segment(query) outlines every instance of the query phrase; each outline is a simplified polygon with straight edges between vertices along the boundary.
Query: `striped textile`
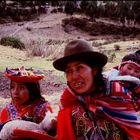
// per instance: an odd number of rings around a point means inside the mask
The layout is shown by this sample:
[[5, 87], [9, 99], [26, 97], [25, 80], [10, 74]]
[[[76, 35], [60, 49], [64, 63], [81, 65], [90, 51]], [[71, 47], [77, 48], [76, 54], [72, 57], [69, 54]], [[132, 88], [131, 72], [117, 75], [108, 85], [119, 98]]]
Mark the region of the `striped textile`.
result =
[[[127, 137], [135, 138], [136, 140], [140, 140], [140, 121], [138, 120], [137, 119], [137, 115], [136, 111], [135, 111], [130, 97], [126, 95], [122, 92], [116, 93], [118, 92], [116, 92], [111, 95], [104, 96], [99, 98], [91, 97], [91, 98], [90, 102], [86, 102], [88, 110], [92, 111], [96, 116], [96, 111], [102, 111], [106, 117], [110, 118], [113, 121], [122, 128], [124, 132], [129, 136]], [[72, 125], [71, 110], [72, 107], [75, 106], [79, 105], [79, 103], [78, 96], [75, 96], [73, 92], [68, 88], [64, 91], [64, 92], [61, 98], [61, 102], [63, 109], [59, 112], [58, 117], [58, 139], [64, 140], [66, 136], [72, 138], [69, 140], [73, 140], [76, 139]], [[64, 120], [66, 121], [61, 121], [65, 118], [63, 117], [68, 118]], [[65, 130], [67, 126], [67, 131], [65, 131]]]

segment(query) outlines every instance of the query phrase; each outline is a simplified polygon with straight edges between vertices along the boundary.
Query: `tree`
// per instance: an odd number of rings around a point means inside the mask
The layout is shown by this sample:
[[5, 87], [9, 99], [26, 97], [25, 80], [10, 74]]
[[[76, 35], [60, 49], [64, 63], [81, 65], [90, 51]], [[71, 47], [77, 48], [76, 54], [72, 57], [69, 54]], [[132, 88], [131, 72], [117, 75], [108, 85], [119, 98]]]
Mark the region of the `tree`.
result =
[[93, 22], [93, 18], [94, 19], [94, 21], [97, 13], [97, 2], [96, 1], [92, 1], [90, 2], [89, 2], [86, 8], [86, 15], [90, 17]]
[[73, 14], [75, 11], [76, 7], [74, 2], [72, 1], [67, 1], [65, 5], [65, 10], [64, 8], [65, 13], [69, 15], [73, 15]]
[[140, 23], [140, 1], [134, 1], [132, 7], [132, 11], [134, 12], [135, 24], [138, 23]]
[[6, 0], [0, 0], [0, 16], [5, 16], [6, 12]]
[[82, 13], [86, 13], [86, 9], [88, 4], [89, 4], [89, 1], [82, 0], [80, 5], [81, 11]]
[[115, 3], [111, 1], [107, 1], [105, 5], [104, 6], [104, 16], [109, 18], [113, 18], [115, 14], [115, 10], [116, 8]]
[[120, 21], [124, 27], [125, 25], [125, 20], [127, 16], [127, 12], [128, 12], [130, 7], [129, 7], [128, 3], [127, 3], [124, 1], [119, 1], [116, 9], [117, 14], [120, 19]]

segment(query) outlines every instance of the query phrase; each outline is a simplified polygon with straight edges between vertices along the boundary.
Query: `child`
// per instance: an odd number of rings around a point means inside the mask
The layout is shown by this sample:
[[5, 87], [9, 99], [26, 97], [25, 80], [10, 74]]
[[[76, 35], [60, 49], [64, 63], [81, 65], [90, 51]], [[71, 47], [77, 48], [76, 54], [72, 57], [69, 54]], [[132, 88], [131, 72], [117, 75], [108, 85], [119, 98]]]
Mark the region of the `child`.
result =
[[108, 81], [108, 86], [107, 84], [108, 92], [108, 93], [112, 93], [117, 90], [118, 92], [122, 91], [127, 95], [132, 97], [134, 101], [135, 108], [138, 109], [139, 107], [139, 103], [137, 102], [140, 95], [140, 54], [136, 52], [134, 53], [129, 54], [125, 56], [124, 56], [120, 65], [120, 66], [113, 68], [110, 72], [107, 77]]

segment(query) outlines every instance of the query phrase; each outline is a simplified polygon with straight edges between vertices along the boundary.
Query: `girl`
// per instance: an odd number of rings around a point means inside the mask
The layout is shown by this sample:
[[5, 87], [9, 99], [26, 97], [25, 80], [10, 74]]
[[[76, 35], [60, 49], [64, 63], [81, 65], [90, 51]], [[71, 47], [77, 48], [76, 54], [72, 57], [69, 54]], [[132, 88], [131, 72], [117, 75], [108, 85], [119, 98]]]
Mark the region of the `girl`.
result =
[[[1, 112], [0, 117], [0, 123], [1, 129], [10, 121], [15, 120], [23, 120], [27, 121], [27, 125], [28, 125], [28, 121], [33, 122], [37, 124], [41, 123], [41, 122], [44, 118], [46, 114], [46, 112], [51, 112], [52, 114], [52, 109], [50, 106], [49, 102], [45, 100], [41, 94], [40, 89], [39, 80], [41, 80], [44, 76], [41, 71], [33, 69], [25, 69], [25, 67], [20, 67], [22, 68], [12, 69], [8, 69], [7, 67], [5, 74], [11, 81], [10, 85], [11, 101], [11, 102], [4, 107]], [[19, 127], [20, 125], [20, 121], [19, 122]]]

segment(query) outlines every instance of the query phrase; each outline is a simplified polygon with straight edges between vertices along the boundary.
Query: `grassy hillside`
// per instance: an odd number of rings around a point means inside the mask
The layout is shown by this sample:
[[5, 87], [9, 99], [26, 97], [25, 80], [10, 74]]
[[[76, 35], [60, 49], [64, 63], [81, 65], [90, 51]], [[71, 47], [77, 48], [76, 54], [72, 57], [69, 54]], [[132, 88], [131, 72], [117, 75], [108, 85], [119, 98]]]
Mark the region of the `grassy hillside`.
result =
[[[49, 57], [28, 57], [26, 49], [25, 51], [13, 48], [9, 46], [0, 46], [0, 72], [4, 71], [6, 67], [18, 67], [22, 66], [31, 67], [48, 70], [54, 70], [53, 66], [52, 65], [52, 59], [57, 58], [62, 56], [64, 47], [64, 44], [60, 45], [57, 45], [53, 47], [48, 45], [48, 49], [45, 51], [48, 51], [50, 46], [51, 50], [49, 55], [48, 55]], [[109, 61], [107, 65], [105, 67], [106, 70], [110, 69], [111, 67], [119, 64], [123, 56], [129, 53], [136, 51], [135, 46], [139, 46], [140, 41], [136, 40], [132, 40], [134, 41], [125, 41], [117, 42], [113, 43], [113, 42], [106, 44], [101, 45], [98, 47], [94, 47], [93, 49], [104, 53], [109, 57]], [[117, 45], [120, 47], [120, 50], [116, 52], [114, 46]], [[111, 62], [110, 59], [110, 58], [112, 54], [115, 54], [115, 56]], [[99, 40], [95, 41], [93, 41], [97, 43], [98, 42], [99, 44]], [[130, 47], [131, 45], [131, 49]]]

